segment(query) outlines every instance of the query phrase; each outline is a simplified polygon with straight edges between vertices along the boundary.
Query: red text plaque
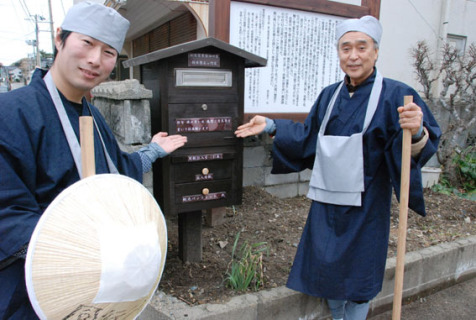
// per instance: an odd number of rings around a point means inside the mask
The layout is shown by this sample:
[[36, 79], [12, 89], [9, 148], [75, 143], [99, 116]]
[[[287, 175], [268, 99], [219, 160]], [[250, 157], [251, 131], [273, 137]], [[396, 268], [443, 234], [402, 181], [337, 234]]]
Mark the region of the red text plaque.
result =
[[232, 131], [232, 121], [231, 117], [210, 117], [208, 118], [178, 118], [175, 120], [176, 124], [176, 129], [177, 133], [198, 133], [203, 132], [226, 131]]

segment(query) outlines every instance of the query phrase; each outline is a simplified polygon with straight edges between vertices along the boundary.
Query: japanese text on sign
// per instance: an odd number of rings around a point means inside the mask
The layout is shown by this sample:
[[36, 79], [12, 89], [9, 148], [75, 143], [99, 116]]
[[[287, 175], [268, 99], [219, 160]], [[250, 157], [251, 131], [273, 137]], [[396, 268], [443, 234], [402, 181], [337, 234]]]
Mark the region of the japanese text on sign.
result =
[[180, 118], [176, 119], [176, 133], [197, 132], [203, 132], [226, 131], [232, 131], [232, 121], [231, 117], [211, 117], [207, 118]]
[[197, 53], [189, 53], [188, 56], [188, 66], [191, 67], [215, 67], [219, 68], [220, 66], [220, 56], [219, 54]]
[[230, 43], [236, 46], [267, 59], [267, 66], [263, 68], [254, 68], [246, 69], [245, 106], [245, 112], [249, 113], [272, 112], [308, 112], [322, 89], [327, 86], [343, 79], [343, 74], [339, 66], [335, 37], [335, 29], [337, 24], [342, 18], [328, 15], [232, 1], [231, 6]]
[[217, 193], [212, 193], [205, 195], [200, 194], [194, 195], [187, 195], [182, 197], [182, 202], [185, 203], [204, 201], [217, 200], [226, 198], [226, 192], [215, 192]]
[[216, 153], [218, 154], [213, 154], [195, 155], [189, 155], [187, 158], [187, 162], [204, 161], [215, 160], [219, 160], [223, 159], [223, 154], [221, 153]]
[[195, 181], [204, 181], [213, 180], [214, 178], [214, 174], [212, 173], [208, 173], [210, 174], [199, 174], [195, 175]]

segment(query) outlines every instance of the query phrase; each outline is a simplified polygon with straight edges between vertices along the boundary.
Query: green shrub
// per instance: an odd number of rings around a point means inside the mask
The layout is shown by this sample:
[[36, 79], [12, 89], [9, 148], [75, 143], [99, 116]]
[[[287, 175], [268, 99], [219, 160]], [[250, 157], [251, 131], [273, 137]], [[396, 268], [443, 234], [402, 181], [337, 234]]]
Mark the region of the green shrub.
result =
[[461, 197], [473, 200], [476, 200], [476, 147], [470, 146], [462, 151], [456, 152], [452, 162], [456, 165], [456, 170], [458, 174], [458, 178], [459, 182], [457, 186], [452, 185], [444, 174], [440, 179], [439, 183], [433, 186], [431, 190], [441, 193], [450, 195], [451, 193]]
[[461, 152], [456, 154], [453, 161], [457, 166], [461, 184], [464, 191], [468, 193], [474, 192], [476, 188], [476, 147], [472, 146], [467, 148]]

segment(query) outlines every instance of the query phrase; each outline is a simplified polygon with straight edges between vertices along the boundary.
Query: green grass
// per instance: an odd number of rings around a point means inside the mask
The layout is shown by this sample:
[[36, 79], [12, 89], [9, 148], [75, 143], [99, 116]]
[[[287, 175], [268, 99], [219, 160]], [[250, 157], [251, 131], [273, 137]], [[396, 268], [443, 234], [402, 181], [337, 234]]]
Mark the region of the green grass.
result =
[[241, 246], [237, 253], [238, 241], [241, 233], [237, 233], [232, 251], [232, 258], [225, 279], [226, 285], [237, 291], [245, 291], [249, 289], [256, 291], [264, 284], [263, 261], [263, 253], [267, 254], [269, 250], [267, 246], [267, 242], [261, 242], [250, 244], [246, 240]]

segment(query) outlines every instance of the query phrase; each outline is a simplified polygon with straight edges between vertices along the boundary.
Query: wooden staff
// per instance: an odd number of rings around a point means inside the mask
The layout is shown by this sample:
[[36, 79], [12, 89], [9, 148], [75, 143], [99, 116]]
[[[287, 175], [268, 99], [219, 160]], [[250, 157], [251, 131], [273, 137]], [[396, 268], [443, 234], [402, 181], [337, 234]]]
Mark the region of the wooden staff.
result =
[[[401, 315], [402, 293], [403, 289], [404, 267], [406, 244], [407, 222], [408, 210], [409, 192], [411, 157], [411, 137], [412, 135], [410, 129], [403, 129], [403, 136], [402, 149], [401, 172], [400, 199], [398, 236], [397, 251], [397, 260], [395, 272], [395, 277], [394, 294], [392, 319], [395, 320], [400, 319]], [[404, 105], [413, 102], [413, 96], [404, 96]]]
[[95, 164], [94, 145], [93, 122], [93, 118], [90, 116], [79, 116], [80, 128], [80, 137], [81, 153], [82, 171], [83, 179], [93, 175], [95, 175]]

